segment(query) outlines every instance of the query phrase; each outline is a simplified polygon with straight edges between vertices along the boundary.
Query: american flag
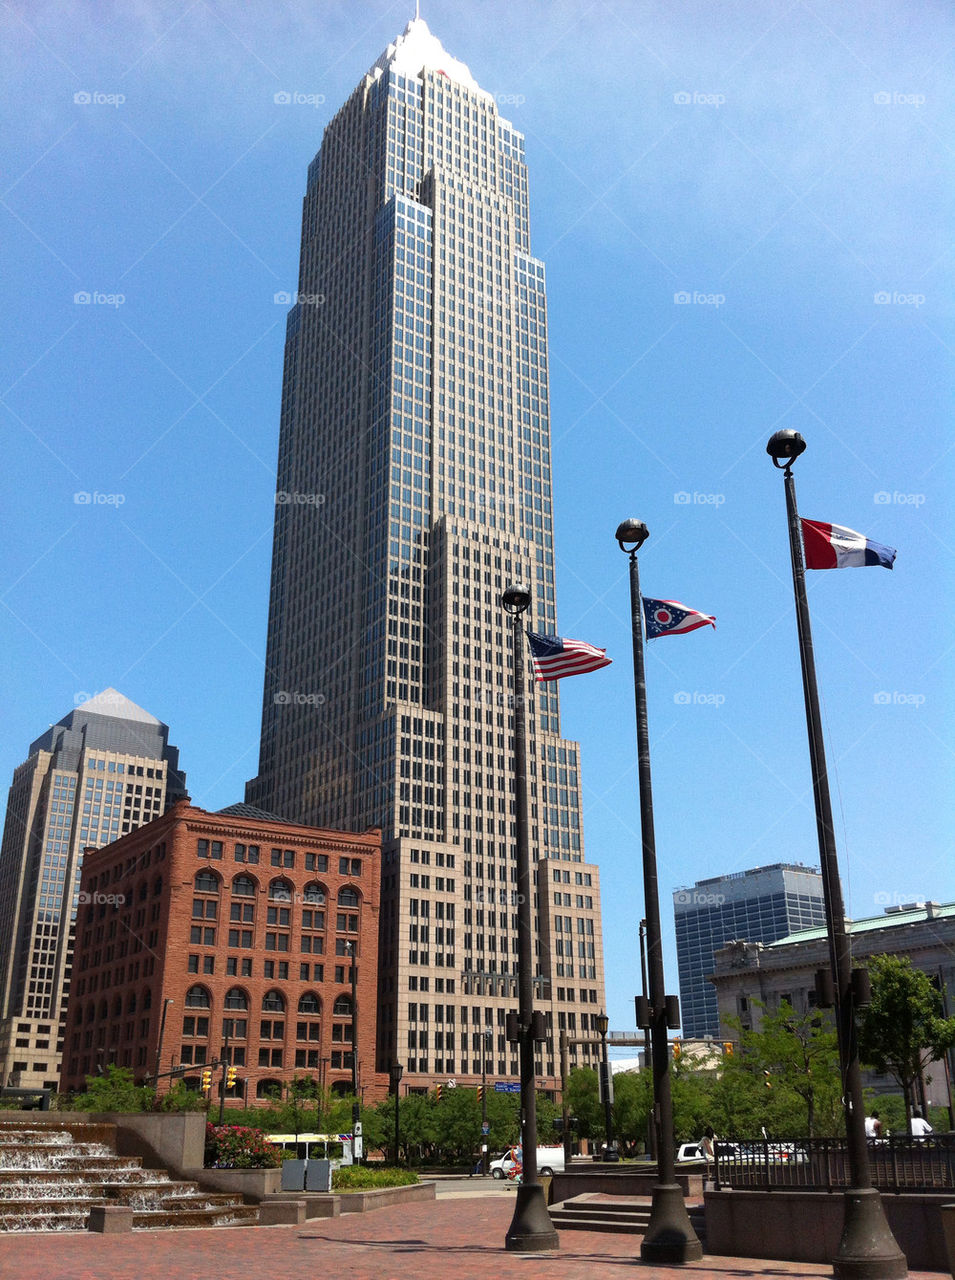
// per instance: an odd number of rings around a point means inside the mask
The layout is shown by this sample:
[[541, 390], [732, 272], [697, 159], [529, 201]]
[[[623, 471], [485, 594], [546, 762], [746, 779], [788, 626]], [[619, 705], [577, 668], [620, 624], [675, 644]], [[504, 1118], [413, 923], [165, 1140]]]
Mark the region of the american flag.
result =
[[527, 634], [531, 650], [536, 681], [540, 682], [559, 679], [568, 676], [590, 672], [611, 664], [612, 660], [606, 657], [606, 650], [581, 641], [534, 633], [528, 630]]

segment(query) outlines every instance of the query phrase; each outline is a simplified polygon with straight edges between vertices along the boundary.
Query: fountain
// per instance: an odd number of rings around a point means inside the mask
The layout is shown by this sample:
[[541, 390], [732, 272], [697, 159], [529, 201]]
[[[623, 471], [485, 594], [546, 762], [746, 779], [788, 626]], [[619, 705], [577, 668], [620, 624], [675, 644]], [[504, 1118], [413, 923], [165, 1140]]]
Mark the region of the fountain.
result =
[[[243, 1204], [240, 1196], [205, 1192], [194, 1182], [174, 1181], [165, 1170], [144, 1169], [139, 1157], [118, 1157], [108, 1144], [91, 1137], [103, 1134], [103, 1125], [75, 1125], [62, 1129], [51, 1123], [25, 1123], [19, 1120], [0, 1123], [0, 1231], [27, 1232], [86, 1229], [93, 1206], [122, 1205], [133, 1210], [133, 1229], [234, 1225], [257, 1222], [258, 1208]], [[91, 1138], [84, 1141], [84, 1130]]]

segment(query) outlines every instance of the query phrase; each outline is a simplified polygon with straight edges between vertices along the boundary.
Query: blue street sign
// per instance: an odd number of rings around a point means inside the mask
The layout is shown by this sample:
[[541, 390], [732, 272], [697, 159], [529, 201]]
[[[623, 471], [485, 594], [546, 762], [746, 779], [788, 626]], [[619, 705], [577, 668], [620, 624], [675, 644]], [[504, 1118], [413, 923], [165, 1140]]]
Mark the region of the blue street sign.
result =
[[495, 1092], [514, 1093], [519, 1093], [521, 1087], [519, 1082], [505, 1081], [497, 1081], [494, 1085]]

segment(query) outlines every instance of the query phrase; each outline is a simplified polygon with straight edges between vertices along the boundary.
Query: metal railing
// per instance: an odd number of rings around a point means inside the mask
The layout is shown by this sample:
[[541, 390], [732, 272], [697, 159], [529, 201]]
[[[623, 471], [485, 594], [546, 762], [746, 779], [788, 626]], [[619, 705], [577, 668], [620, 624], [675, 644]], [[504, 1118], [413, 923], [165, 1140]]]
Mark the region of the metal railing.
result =
[[[778, 1141], [764, 1139], [717, 1141], [713, 1164], [714, 1189], [746, 1189], [759, 1190], [790, 1189], [833, 1191], [851, 1186], [848, 1151], [845, 1138], [821, 1138]], [[955, 1186], [955, 1135], [929, 1135], [920, 1139], [904, 1136], [868, 1140], [870, 1168], [874, 1187], [885, 1193], [951, 1191]]]

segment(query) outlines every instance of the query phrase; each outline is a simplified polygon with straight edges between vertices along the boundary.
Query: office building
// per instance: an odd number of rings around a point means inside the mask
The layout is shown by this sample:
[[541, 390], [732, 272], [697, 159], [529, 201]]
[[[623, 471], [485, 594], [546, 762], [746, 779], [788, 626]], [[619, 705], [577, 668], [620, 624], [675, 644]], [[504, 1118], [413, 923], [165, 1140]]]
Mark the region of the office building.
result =
[[[774, 1011], [784, 1000], [800, 1015], [816, 1006], [816, 971], [830, 967], [828, 936], [824, 925], [796, 932], [770, 943], [733, 941], [716, 951], [710, 982], [717, 1001], [721, 1037], [739, 1038], [729, 1019], [738, 1019], [744, 1029], [760, 1030], [764, 1009]], [[939, 904], [931, 901], [910, 903], [886, 908], [883, 915], [846, 922], [854, 965], [863, 965], [870, 957], [889, 954], [908, 957], [912, 965], [928, 974], [941, 992], [945, 1017], [955, 1013], [955, 903]], [[948, 1076], [955, 1073], [955, 1052], [949, 1051], [944, 1060], [932, 1065], [925, 1073], [926, 1101], [935, 1105], [949, 1105]], [[866, 1071], [864, 1084], [877, 1092], [899, 1092], [899, 1085], [890, 1078]]]
[[[203, 1067], [214, 1062], [233, 1064], [238, 1078], [230, 1096], [251, 1102], [278, 1093], [297, 1075], [312, 1077], [331, 1092], [351, 1093], [355, 1026], [358, 1034], [357, 1084], [368, 1104], [387, 1094], [387, 1076], [375, 1077], [374, 1064], [380, 853], [380, 833], [346, 834], [289, 824], [242, 803], [212, 814], [183, 800], [162, 818], [85, 857], [74, 961], [74, 981], [65, 1033], [63, 1090], [82, 1089], [85, 1077], [112, 1063], [133, 1069], [137, 1079], [156, 1075], [164, 1092], [173, 1077], [198, 1089]], [[222, 1068], [216, 1070], [216, 1099]]]
[[[297, 301], [288, 315], [260, 762], [246, 800], [297, 822], [383, 833], [379, 1070], [400, 1059], [409, 1087], [481, 1075], [485, 1055], [492, 1074], [517, 1074], [516, 1048], [504, 1039], [504, 1013], [516, 1005], [516, 873], [509, 623], [499, 603], [504, 587], [521, 580], [533, 590], [527, 623], [538, 632], [556, 633], [544, 264], [531, 254], [525, 141], [463, 64], [451, 56], [417, 18], [377, 61], [329, 124], [307, 177]], [[604, 998], [598, 871], [583, 859], [578, 745], [561, 737], [558, 689], [533, 683], [528, 673], [530, 840], [537, 884], [537, 995], [552, 1028], [538, 1065], [543, 1077], [555, 1080], [554, 1036], [560, 1027], [588, 1036]]]
[[768, 943], [800, 929], [823, 923], [825, 916], [821, 873], [798, 864], [777, 864], [699, 881], [691, 888], [682, 888], [673, 893], [683, 1035], [687, 1037], [719, 1036], [719, 1018], [716, 993], [709, 980], [714, 970], [714, 953], [718, 948], [735, 939]]
[[16, 769], [10, 789], [0, 857], [0, 1078], [6, 1086], [56, 1088], [60, 1069], [64, 1007], [70, 988], [73, 938], [84, 849], [110, 842], [160, 815], [185, 792], [185, 778], [179, 771], [177, 748], [168, 743], [168, 727], [114, 689], [107, 689], [79, 705], [32, 743], [27, 760]]

